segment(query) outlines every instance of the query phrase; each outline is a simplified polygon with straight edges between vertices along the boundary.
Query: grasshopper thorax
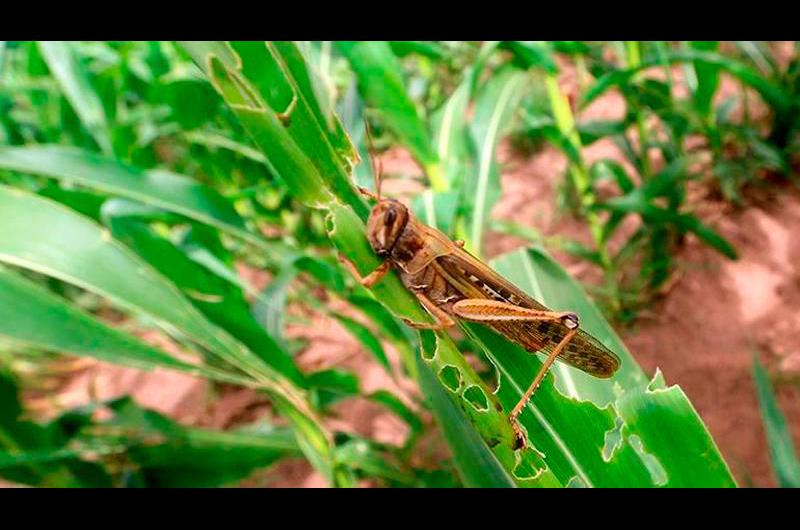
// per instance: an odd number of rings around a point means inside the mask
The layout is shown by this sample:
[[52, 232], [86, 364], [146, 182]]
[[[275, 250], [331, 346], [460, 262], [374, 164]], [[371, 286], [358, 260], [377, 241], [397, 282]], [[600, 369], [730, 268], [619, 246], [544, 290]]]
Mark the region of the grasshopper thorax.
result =
[[367, 224], [367, 234], [369, 242], [376, 254], [383, 257], [389, 255], [409, 220], [409, 213], [407, 207], [395, 199], [382, 199], [372, 208]]

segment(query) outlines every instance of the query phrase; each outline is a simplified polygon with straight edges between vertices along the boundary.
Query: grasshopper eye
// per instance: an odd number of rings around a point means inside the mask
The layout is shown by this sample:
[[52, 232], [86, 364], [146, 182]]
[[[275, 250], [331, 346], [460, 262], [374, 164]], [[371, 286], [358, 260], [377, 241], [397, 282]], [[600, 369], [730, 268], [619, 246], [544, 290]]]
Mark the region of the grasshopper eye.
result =
[[386, 214], [385, 217], [385, 224], [390, 225], [394, 224], [395, 220], [396, 222], [397, 215], [394, 209], [389, 209]]

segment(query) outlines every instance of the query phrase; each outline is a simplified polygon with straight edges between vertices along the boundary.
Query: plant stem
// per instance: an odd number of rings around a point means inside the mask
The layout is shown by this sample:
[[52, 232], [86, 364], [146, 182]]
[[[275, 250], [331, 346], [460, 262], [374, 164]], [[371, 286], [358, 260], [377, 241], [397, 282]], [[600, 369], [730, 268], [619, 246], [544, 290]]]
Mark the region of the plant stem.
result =
[[[642, 162], [642, 178], [644, 182], [650, 177], [652, 173], [649, 155], [649, 139], [644, 114], [637, 102], [631, 105], [636, 115], [639, 140], [640, 154], [640, 158]], [[642, 65], [640, 45], [638, 41], [625, 41], [625, 52], [626, 66], [629, 68], [638, 68]], [[638, 74], [631, 80], [633, 81], [639, 76]]]
[[602, 220], [592, 208], [596, 201], [584, 160], [580, 154], [582, 150], [582, 144], [575, 123], [575, 119], [566, 96], [560, 88], [556, 75], [550, 73], [545, 76], [545, 82], [552, 112], [560, 133], [571, 145], [575, 152], [579, 153], [579, 161], [569, 161], [568, 173], [571, 177], [572, 185], [578, 196], [582, 213], [588, 221], [590, 231], [593, 238], [611, 295], [611, 304], [614, 311], [618, 312], [621, 307], [614, 265], [610, 258], [603, 232]]

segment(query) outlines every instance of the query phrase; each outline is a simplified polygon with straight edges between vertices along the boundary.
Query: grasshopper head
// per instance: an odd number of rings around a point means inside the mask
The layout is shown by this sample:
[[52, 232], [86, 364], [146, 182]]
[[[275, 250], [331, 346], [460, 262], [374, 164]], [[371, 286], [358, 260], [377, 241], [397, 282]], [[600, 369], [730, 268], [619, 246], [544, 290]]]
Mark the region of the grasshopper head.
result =
[[367, 224], [367, 234], [370, 245], [379, 256], [383, 257], [389, 255], [397, 240], [408, 222], [409, 216], [408, 209], [401, 203], [393, 199], [382, 199], [372, 208]]

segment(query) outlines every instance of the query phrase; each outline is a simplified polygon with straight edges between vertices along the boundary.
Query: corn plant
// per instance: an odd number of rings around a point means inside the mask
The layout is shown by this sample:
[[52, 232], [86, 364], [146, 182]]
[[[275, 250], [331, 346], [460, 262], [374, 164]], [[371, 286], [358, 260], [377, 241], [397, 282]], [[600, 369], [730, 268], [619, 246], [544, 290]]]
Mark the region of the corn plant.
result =
[[[348, 257], [363, 275], [379, 264], [363, 232], [370, 206], [356, 190], [356, 181], [370, 184], [362, 117], [364, 113], [384, 141], [406, 146], [424, 172], [429, 188], [413, 201], [421, 219], [464, 241], [480, 256], [491, 207], [499, 196], [496, 148], [535, 76], [498, 55], [498, 42], [463, 46], [452, 62], [471, 58], [459, 81], [452, 82], [453, 69], [441, 64], [446, 45], [385, 43], [197, 42], [130, 44], [16, 43], [3, 97], [12, 106], [0, 149], [0, 222], [9, 235], [0, 242], [0, 332], [14, 359], [22, 349], [54, 351], [147, 369], [159, 367], [190, 373], [208, 380], [253, 388], [268, 397], [281, 428], [279, 448], [255, 437], [243, 445], [240, 464], [224, 465], [223, 477], [197, 479], [199, 484], [225, 483], [286, 456], [303, 455], [333, 486], [351, 486], [364, 476], [398, 486], [453, 485], [496, 487], [635, 486], [734, 486], [733, 478], [703, 423], [681, 389], [667, 384], [661, 372], [649, 379], [578, 284], [540, 247], [525, 248], [494, 259], [492, 266], [548, 306], [577, 311], [584, 326], [619, 355], [624, 365], [611, 381], [597, 381], [565, 365], [554, 369], [520, 418], [531, 437], [530, 447], [516, 452], [507, 415], [541, 365], [541, 360], [479, 325], [464, 325], [458, 342], [445, 332], [411, 331], [398, 318], [425, 321], [427, 314], [393, 274], [369, 291], [353, 281], [337, 263], [337, 254]], [[403, 448], [331, 431], [325, 422], [331, 402], [361, 394], [357, 377], [342, 370], [303, 373], [292, 357], [298, 346], [283, 336], [287, 301], [330, 315], [330, 300], [347, 302], [369, 325], [338, 316], [343, 326], [391, 373], [383, 343], [391, 343], [400, 354], [402, 374], [420, 388], [415, 410], [387, 391], [366, 396], [407, 421], [411, 433]], [[451, 453], [457, 480], [445, 480], [413, 467], [408, 458], [423, 427], [422, 410], [430, 410]], [[178, 358], [106, 323], [75, 298], [75, 287], [149, 327], [158, 326], [188, 354]], [[221, 449], [237, 442], [239, 433], [200, 433], [122, 402], [103, 404], [141, 430], [154, 429], [162, 436], [200, 437]], [[404, 56], [429, 71], [448, 70], [448, 81], [416, 95], [438, 107], [430, 110], [411, 94]], [[233, 268], [235, 261], [271, 271], [273, 280], [265, 292], [254, 292]], [[2, 429], [1, 447], [13, 458], [29, 457], [34, 446], [14, 446], [20, 408]], [[86, 461], [81, 444], [105, 443], [87, 428], [72, 456]], [[147, 477], [150, 461], [138, 459], [135, 442], [120, 442]], [[138, 484], [186, 484], [169, 471]], [[190, 93], [207, 105], [197, 113], [185, 103]], [[47, 450], [70, 447], [70, 439], [48, 441]], [[489, 370], [476, 370], [466, 355], [483, 359]]]
[[[643, 43], [633, 41], [616, 44], [616, 62], [599, 53], [603, 47], [564, 43], [504, 42], [519, 63], [544, 73], [550, 105], [526, 115], [525, 134], [545, 137], [564, 152], [569, 162], [563, 202], [585, 218], [591, 231], [593, 247], [587, 247], [571, 241], [564, 249], [592, 262], [603, 270], [605, 281], [598, 291], [613, 316], [628, 321], [656, 295], [672, 273], [674, 266], [672, 256], [686, 234], [692, 233], [703, 242], [730, 258], [736, 259], [736, 251], [725, 239], [693, 214], [686, 202], [686, 186], [689, 181], [702, 179], [705, 174], [695, 154], [686, 149], [686, 140], [690, 134], [704, 134], [712, 145], [720, 145], [719, 130], [715, 127], [711, 102], [718, 83], [718, 67], [700, 59], [685, 64], [697, 80], [687, 100], [676, 99], [669, 66], [674, 59], [666, 42]], [[612, 87], [620, 91], [626, 106], [624, 117], [618, 121], [580, 121], [575, 114]], [[557, 84], [556, 53], [570, 58], [583, 77], [594, 76], [595, 83], [585, 82], [575, 110]], [[605, 137], [612, 140], [627, 163], [627, 168], [611, 157], [588, 164], [582, 153], [583, 148]], [[614, 239], [628, 216], [637, 218], [638, 227], [634, 232]], [[667, 73], [664, 80], [645, 76], [644, 68], [656, 66]], [[692, 43], [692, 48], [709, 48], [708, 43]], [[599, 190], [611, 186], [614, 191], [612, 196]]]

